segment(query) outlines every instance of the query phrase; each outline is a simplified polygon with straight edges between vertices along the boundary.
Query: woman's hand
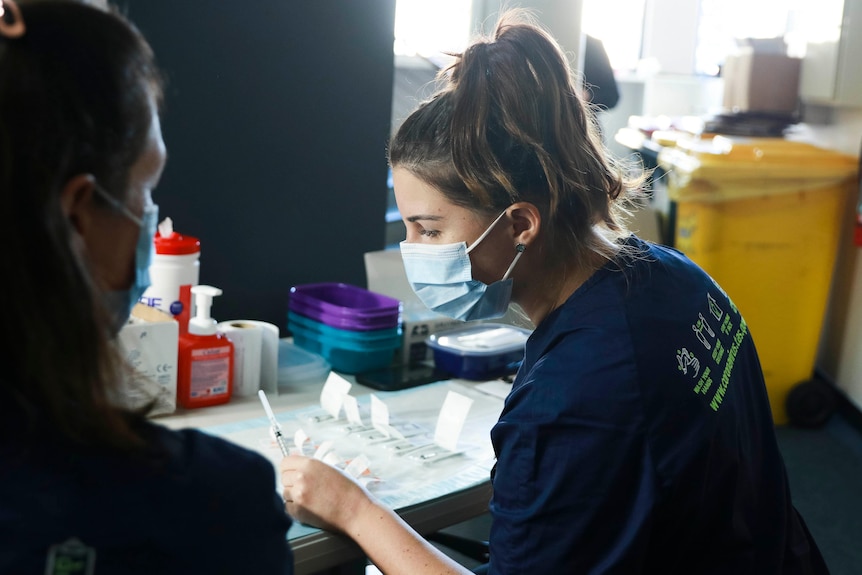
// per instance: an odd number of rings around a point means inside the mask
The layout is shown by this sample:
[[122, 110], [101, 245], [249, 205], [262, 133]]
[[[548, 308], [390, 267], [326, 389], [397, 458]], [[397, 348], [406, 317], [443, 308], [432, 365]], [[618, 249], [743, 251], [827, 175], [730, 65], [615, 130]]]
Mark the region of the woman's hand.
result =
[[283, 495], [288, 513], [301, 522], [325, 529], [344, 532], [348, 531], [349, 521], [360, 516], [364, 507], [371, 502], [368, 493], [358, 484], [343, 472], [321, 461], [303, 456], [292, 455], [284, 458], [280, 464], [281, 478], [284, 490]]
[[374, 501], [366, 490], [343, 472], [321, 461], [303, 456], [288, 456], [281, 461], [280, 466], [284, 497], [288, 513], [301, 522], [330, 530], [344, 533], [354, 540], [381, 571], [396, 574], [423, 575], [460, 574], [469, 575], [468, 571], [438, 550], [413, 531], [397, 514]]

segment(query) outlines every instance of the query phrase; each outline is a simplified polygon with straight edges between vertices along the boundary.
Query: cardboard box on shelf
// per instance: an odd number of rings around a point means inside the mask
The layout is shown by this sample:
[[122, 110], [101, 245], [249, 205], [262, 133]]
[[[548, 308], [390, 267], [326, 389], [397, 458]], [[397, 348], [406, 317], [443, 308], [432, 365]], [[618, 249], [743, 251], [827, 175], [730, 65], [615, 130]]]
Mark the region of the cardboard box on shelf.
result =
[[797, 109], [799, 98], [799, 84], [801, 60], [782, 53], [759, 52], [750, 47], [746, 47], [726, 57], [722, 73], [724, 80], [723, 107], [736, 112], [753, 112], [783, 114], [793, 114]]
[[129, 365], [136, 371], [122, 390], [121, 403], [132, 408], [139, 408], [151, 402], [155, 403], [149, 415], [160, 415], [175, 412], [176, 406], [178, 340], [178, 323], [173, 317], [157, 309], [139, 303], [133, 308], [129, 323], [123, 326], [118, 336], [120, 347]]

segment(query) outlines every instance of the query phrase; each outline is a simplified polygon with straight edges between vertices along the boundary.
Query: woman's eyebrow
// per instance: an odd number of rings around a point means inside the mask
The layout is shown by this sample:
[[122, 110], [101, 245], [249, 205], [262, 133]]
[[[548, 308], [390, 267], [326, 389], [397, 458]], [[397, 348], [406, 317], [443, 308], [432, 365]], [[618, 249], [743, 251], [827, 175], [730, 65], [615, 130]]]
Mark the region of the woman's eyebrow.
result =
[[406, 217], [406, 221], [410, 222], [414, 222], [422, 220], [439, 221], [444, 219], [444, 216], [434, 215], [415, 215], [407, 218]]

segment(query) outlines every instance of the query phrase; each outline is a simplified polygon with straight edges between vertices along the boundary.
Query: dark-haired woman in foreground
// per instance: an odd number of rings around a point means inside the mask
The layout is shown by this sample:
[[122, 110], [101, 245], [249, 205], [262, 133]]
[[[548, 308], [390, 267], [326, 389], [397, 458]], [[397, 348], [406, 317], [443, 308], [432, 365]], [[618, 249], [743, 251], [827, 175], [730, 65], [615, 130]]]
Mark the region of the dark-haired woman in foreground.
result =
[[46, 0], [18, 5], [3, 0], [0, 24], [0, 188], [5, 217], [0, 233], [6, 251], [0, 293], [4, 306], [0, 411], [0, 574], [94, 574], [292, 573], [292, 557], [285, 539], [290, 520], [275, 489], [274, 469], [263, 457], [197, 431], [174, 432], [146, 421], [145, 415], [116, 406], [130, 368], [124, 365], [113, 338], [149, 282], [148, 269], [158, 211], [151, 198], [166, 159], [158, 112], [162, 86], [149, 46], [137, 30], [120, 15], [70, 0]]

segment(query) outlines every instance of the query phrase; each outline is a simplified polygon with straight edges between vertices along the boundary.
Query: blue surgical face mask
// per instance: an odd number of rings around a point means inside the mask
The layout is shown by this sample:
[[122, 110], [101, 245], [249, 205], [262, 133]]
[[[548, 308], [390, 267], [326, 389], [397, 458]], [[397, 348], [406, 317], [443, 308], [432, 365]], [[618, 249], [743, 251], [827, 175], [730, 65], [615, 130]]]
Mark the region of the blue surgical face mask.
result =
[[506, 313], [511, 299], [512, 281], [509, 277], [524, 249], [524, 244], [518, 244], [516, 255], [501, 280], [488, 285], [473, 278], [469, 254], [490, 232], [506, 212], [502, 212], [468, 249], [466, 242], [438, 245], [401, 242], [400, 247], [407, 278], [415, 293], [429, 309], [451, 318], [468, 321], [501, 317]]
[[104, 191], [100, 186], [96, 185], [94, 190], [116, 209], [139, 226], [139, 235], [137, 240], [135, 256], [135, 275], [132, 285], [124, 290], [116, 290], [105, 292], [104, 300], [112, 318], [112, 333], [117, 334], [128, 319], [132, 309], [151, 284], [149, 270], [154, 255], [154, 237], [158, 220], [158, 206], [152, 203], [147, 204], [140, 218], [131, 213], [128, 208]]

